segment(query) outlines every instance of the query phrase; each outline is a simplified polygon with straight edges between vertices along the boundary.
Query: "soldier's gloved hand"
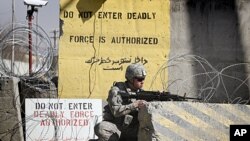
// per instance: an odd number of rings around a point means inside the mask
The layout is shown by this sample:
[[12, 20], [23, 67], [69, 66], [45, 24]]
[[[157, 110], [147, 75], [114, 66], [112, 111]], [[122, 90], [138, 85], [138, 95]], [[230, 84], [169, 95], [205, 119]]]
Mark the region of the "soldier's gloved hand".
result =
[[140, 109], [141, 108], [145, 107], [147, 103], [147, 101], [143, 100], [137, 100], [133, 102], [133, 103], [135, 107]]

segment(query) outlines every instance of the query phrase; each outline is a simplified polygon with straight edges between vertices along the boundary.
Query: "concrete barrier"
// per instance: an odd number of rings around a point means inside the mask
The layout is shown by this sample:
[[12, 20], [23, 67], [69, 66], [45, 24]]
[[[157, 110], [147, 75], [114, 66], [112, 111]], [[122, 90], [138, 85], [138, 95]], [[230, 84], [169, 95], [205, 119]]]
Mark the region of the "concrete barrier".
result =
[[228, 141], [230, 136], [229, 134], [230, 125], [239, 124], [250, 124], [250, 105], [230, 104], [217, 104], [207, 103], [185, 102], [152, 102], [145, 108], [140, 110], [138, 118], [139, 118], [140, 124], [139, 134], [138, 141], [180, 141], [184, 140], [193, 141]]

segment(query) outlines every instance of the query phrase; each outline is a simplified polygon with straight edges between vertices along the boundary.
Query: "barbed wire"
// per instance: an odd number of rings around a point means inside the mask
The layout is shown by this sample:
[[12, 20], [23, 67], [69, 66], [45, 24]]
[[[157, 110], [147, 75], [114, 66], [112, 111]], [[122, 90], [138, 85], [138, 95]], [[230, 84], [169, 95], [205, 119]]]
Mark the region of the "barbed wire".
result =
[[[175, 94], [182, 95], [186, 94], [190, 96], [194, 96], [202, 98], [204, 102], [215, 103], [249, 104], [250, 97], [249, 88], [249, 76], [248, 72], [250, 69], [250, 64], [246, 63], [224, 64], [225, 66], [216, 66], [222, 68], [217, 68], [215, 67], [203, 57], [196, 55], [187, 54], [175, 56], [166, 61], [159, 69], [154, 76], [150, 86], [151, 90], [155, 82], [160, 78], [162, 85], [164, 91], [170, 91]], [[170, 78], [166, 79], [166, 74]]]
[[[49, 37], [45, 31], [40, 26], [33, 24], [31, 29], [27, 25], [20, 23], [14, 23], [14, 29], [11, 24], [6, 25], [0, 32], [0, 67], [2, 75], [22, 78], [29, 79], [39, 78], [45, 74], [50, 69], [53, 59], [53, 50], [51, 42]], [[33, 53], [32, 54], [32, 72], [30, 75], [28, 64], [29, 66], [29, 52]], [[32, 41], [28, 38], [29, 33], [32, 37]], [[29, 49], [30, 42], [32, 45], [32, 49]]]

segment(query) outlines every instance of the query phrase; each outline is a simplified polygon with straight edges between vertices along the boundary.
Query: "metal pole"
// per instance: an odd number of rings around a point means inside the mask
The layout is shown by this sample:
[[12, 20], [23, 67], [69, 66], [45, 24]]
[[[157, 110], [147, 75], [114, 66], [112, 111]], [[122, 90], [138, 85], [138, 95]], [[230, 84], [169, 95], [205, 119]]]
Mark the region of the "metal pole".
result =
[[31, 76], [32, 72], [32, 32], [31, 34], [32, 26], [32, 16], [29, 16], [28, 18], [29, 32], [28, 38], [29, 40], [29, 73]]
[[29, 42], [28, 40], [29, 46], [29, 75], [33, 74], [32, 73], [32, 24], [33, 14], [35, 10], [34, 6], [31, 6], [31, 9], [27, 11], [28, 19], [28, 23], [29, 29], [28, 36]]
[[54, 47], [53, 52], [56, 48], [56, 30], [54, 30]]
[[12, 51], [11, 66], [11, 72], [14, 73], [14, 61], [15, 57], [14, 59], [15, 54], [13, 53], [15, 53], [14, 48], [15, 50], [15, 45], [14, 41], [15, 37], [14, 31], [15, 25], [14, 27], [15, 17], [15, 0], [12, 0]]

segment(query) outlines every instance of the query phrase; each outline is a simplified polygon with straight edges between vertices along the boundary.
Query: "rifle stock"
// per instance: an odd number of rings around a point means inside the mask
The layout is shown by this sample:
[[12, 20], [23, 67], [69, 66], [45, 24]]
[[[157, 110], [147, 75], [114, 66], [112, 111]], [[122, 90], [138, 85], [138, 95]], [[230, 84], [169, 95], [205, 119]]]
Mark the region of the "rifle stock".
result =
[[182, 96], [171, 94], [170, 92], [166, 92], [150, 91], [143, 91], [135, 93], [136, 92], [130, 92], [130, 93], [123, 91], [119, 91], [118, 93], [120, 94], [122, 98], [129, 99], [133, 99], [149, 101], [187, 101], [189, 99], [198, 100], [202, 100], [199, 98], [197, 98]]

